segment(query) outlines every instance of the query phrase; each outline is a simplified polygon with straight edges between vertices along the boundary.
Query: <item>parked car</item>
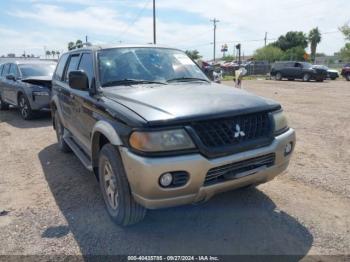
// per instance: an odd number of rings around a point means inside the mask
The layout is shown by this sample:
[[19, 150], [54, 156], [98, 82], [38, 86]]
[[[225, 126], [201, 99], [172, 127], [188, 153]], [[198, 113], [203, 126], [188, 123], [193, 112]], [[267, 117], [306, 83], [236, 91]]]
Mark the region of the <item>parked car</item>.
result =
[[295, 132], [288, 125], [280, 104], [232, 87], [227, 87], [211, 82], [194, 62], [181, 50], [156, 46], [131, 46], [88, 47], [74, 50], [62, 55], [54, 73], [51, 105], [53, 118], [53, 125], [57, 135], [59, 148], [64, 152], [73, 151], [89, 171], [93, 171], [98, 179], [107, 210], [113, 221], [120, 225], [127, 225], [135, 223], [143, 219], [147, 209], [157, 209], [205, 201], [217, 193], [269, 181], [286, 169], [295, 145]]
[[327, 71], [321, 68], [313, 68], [312, 64], [306, 62], [288, 61], [282, 61], [278, 62], [275, 62], [272, 67], [270, 74], [272, 76], [277, 80], [281, 80], [286, 77], [288, 80], [301, 79], [306, 82], [311, 80], [315, 80], [321, 82], [327, 77]]
[[0, 66], [0, 110], [7, 110], [10, 105], [17, 106], [23, 119], [28, 120], [34, 116], [36, 112], [40, 110], [49, 109], [52, 75], [55, 69], [56, 63], [52, 62], [34, 61], [20, 61], [16, 62], [6, 63]]
[[350, 63], [343, 66], [345, 67], [342, 68], [341, 75], [348, 81], [350, 81]]
[[313, 65], [313, 69], [314, 68], [316, 69], [319, 68], [323, 69], [327, 71], [327, 77], [325, 78], [329, 79], [334, 80], [337, 80], [335, 79], [339, 77], [339, 72], [337, 70], [328, 68], [327, 66], [321, 65]]

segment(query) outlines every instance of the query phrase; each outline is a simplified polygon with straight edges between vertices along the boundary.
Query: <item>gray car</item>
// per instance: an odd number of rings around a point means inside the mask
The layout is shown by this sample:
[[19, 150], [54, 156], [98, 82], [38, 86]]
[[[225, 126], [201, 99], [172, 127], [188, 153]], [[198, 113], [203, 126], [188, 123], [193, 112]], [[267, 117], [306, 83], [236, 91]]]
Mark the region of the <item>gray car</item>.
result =
[[53, 71], [54, 71], [57, 63], [50, 61], [34, 61], [25, 61], [11, 62], [0, 65], [0, 110], [7, 110], [10, 105], [17, 106], [23, 119], [27, 120], [31, 119], [35, 115], [36, 111], [49, 109], [49, 104], [51, 93], [51, 83]]

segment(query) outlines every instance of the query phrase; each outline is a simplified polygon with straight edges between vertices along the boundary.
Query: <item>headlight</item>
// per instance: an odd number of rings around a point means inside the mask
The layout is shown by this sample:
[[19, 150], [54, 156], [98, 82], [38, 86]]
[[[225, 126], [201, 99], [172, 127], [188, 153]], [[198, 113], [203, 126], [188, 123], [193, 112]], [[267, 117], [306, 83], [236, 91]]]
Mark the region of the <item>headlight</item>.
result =
[[286, 118], [283, 112], [284, 111], [278, 111], [280, 112], [273, 113], [274, 125], [274, 132], [275, 134], [279, 134], [288, 129], [288, 123]]
[[44, 91], [33, 91], [33, 95], [36, 96], [49, 96], [49, 93]]
[[195, 148], [195, 146], [186, 131], [182, 129], [175, 130], [159, 131], [150, 132], [136, 131], [132, 133], [129, 139], [130, 145], [135, 149], [146, 152], [155, 152], [166, 151], [181, 150]]

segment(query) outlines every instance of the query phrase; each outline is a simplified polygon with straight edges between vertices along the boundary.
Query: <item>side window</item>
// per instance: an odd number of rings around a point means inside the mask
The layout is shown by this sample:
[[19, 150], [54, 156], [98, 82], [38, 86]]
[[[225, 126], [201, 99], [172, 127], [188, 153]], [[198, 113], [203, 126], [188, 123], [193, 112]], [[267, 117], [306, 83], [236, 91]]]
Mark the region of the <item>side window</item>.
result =
[[302, 65], [299, 63], [295, 63], [295, 67], [298, 68], [302, 68]]
[[5, 64], [3, 68], [2, 75], [3, 76], [9, 75], [8, 74], [10, 64]]
[[63, 74], [66, 63], [68, 58], [68, 54], [63, 54], [60, 59], [58, 64], [56, 68], [56, 70], [53, 78], [56, 80], [57, 80], [61, 81], [62, 79]]
[[78, 69], [81, 70], [82, 70], [87, 74], [89, 81], [89, 85], [91, 85], [91, 81], [93, 77], [93, 63], [92, 54], [90, 53], [83, 53], [80, 62]]
[[68, 82], [69, 71], [70, 72], [76, 70], [77, 70], [80, 55], [78, 54], [76, 54], [71, 56], [69, 62], [65, 75], [65, 81]]
[[9, 72], [9, 74], [11, 74], [17, 77], [18, 77], [18, 72], [17, 65], [13, 64], [11, 64]]

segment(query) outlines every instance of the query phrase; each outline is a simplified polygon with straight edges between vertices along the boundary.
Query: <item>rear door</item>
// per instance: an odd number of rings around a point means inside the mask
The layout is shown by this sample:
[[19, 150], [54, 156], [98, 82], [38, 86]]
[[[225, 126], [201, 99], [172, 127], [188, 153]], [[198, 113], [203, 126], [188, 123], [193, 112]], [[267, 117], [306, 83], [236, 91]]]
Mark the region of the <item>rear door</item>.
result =
[[1, 84], [2, 92], [2, 99], [6, 102], [12, 104], [14, 104], [13, 100], [11, 98], [11, 88], [13, 80], [9, 80], [5, 77], [11, 74], [10, 70], [11, 66], [11, 63], [7, 63], [4, 67], [3, 72]]
[[17, 64], [11, 63], [9, 71], [9, 75], [13, 75], [14, 76], [16, 80], [15, 81], [11, 80], [7, 80], [8, 92], [7, 96], [8, 98], [12, 103], [12, 104], [17, 105], [17, 93], [20, 83], [21, 83], [19, 79], [20, 76]]
[[5, 102], [6, 100], [4, 96], [5, 96], [4, 88], [5, 82], [5, 76], [7, 75], [8, 71], [9, 68], [7, 64], [3, 64], [2, 66], [1, 64], [0, 79], [0, 95]]

